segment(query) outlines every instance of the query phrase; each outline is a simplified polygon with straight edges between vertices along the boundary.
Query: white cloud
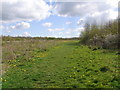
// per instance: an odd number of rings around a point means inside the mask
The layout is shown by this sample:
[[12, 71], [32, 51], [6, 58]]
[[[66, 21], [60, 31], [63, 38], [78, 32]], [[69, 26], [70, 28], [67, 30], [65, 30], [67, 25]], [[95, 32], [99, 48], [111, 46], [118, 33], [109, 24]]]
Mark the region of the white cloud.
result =
[[106, 0], [106, 3], [115, 8], [118, 7], [118, 3], [120, 0]]
[[31, 34], [27, 32], [24, 32], [22, 36], [28, 37], [26, 36], [31, 36]]
[[118, 11], [108, 10], [110, 11], [108, 11], [110, 15], [109, 14], [109, 18], [113, 19], [117, 19], [115, 18], [118, 17]]
[[71, 24], [73, 22], [66, 22], [67, 25]]
[[71, 34], [71, 32], [69, 31], [67, 31], [66, 34]]
[[57, 31], [61, 31], [65, 29], [63, 28], [57, 28], [53, 29], [48, 29], [48, 31], [52, 32]]
[[103, 11], [111, 7], [103, 3], [97, 3], [83, 2], [63, 2], [65, 3], [61, 3], [56, 6], [56, 8], [55, 13], [59, 15], [66, 16], [84, 16], [84, 15], [89, 13], [93, 13], [98, 10], [101, 11]]
[[79, 32], [79, 33], [84, 30], [84, 27], [81, 27], [77, 28], [73, 31], [78, 32]]
[[83, 25], [84, 23], [84, 19], [86, 18], [82, 18], [77, 21], [77, 25]]
[[8, 29], [7, 30], [6, 28], [4, 32], [9, 33], [12, 31]]
[[75, 27], [77, 28], [70, 28], [66, 29], [66, 31], [62, 33], [62, 37], [66, 37], [64, 38], [68, 37], [66, 38], [75, 37], [79, 37], [80, 33], [84, 30], [84, 27], [77, 27], [79, 28]]
[[[116, 11], [112, 11], [114, 10], [110, 9], [108, 10], [107, 10], [103, 12], [96, 12], [90, 15], [86, 15], [83, 20], [79, 19], [81, 20], [78, 20], [77, 24], [80, 25], [81, 25], [87, 22], [87, 23], [92, 24], [96, 23], [97, 24], [104, 24], [110, 20], [113, 20], [117, 18], [118, 16], [118, 12]], [[81, 22], [82, 22], [82, 23], [81, 24]]]
[[62, 32], [57, 33], [60, 35], [61, 35], [64, 33]]
[[22, 22], [17, 24], [13, 26], [11, 26], [8, 28], [11, 30], [21, 30], [30, 28], [30, 24], [26, 22]]
[[2, 30], [6, 28], [2, 25], [0, 25], [0, 30]]
[[1, 20], [4, 22], [9, 22], [24, 21], [28, 21], [37, 20], [41, 20], [47, 18], [50, 14], [50, 12], [49, 12], [51, 8], [44, 0], [4, 0], [0, 1], [0, 2], [2, 5], [2, 9], [0, 9], [0, 12], [2, 12], [2, 18], [0, 15]]
[[[119, 11], [115, 10], [118, 8], [118, 0], [105, 0], [102, 2], [65, 2], [59, 3], [57, 4], [55, 10], [54, 8], [54, 13], [58, 15], [59, 16], [68, 17], [66, 16], [70, 17], [74, 17], [76, 16], [80, 17], [80, 19], [80, 20], [76, 23], [80, 25], [86, 22], [93, 23], [95, 20], [98, 23], [106, 22], [112, 19], [116, 19], [118, 14], [117, 12]], [[82, 17], [83, 20], [81, 20]]]
[[66, 34], [79, 33], [83, 31], [84, 31], [84, 27], [80, 27], [76, 28], [69, 28], [66, 33]]
[[47, 27], [51, 27], [53, 24], [49, 22], [45, 23], [43, 23], [42, 26]]

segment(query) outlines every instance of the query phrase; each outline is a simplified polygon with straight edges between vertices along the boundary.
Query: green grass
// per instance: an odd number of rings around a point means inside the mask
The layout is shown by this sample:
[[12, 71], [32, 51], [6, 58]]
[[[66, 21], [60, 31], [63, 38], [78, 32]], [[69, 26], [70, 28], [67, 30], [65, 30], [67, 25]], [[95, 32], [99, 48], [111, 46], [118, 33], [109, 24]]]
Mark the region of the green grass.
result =
[[24, 56], [22, 56], [14, 60], [9, 60], [5, 63], [9, 64], [9, 68], [5, 74], [4, 74], [2, 79], [3, 81], [3, 88], [120, 88], [120, 82], [119, 84], [120, 79], [118, 76], [118, 55], [115, 54], [117, 53], [113, 51], [101, 50], [96, 50], [94, 51], [90, 49], [86, 46], [80, 45], [78, 45], [78, 41], [64, 41], [58, 45], [51, 48], [48, 48], [44, 50], [41, 50], [37, 49], [31, 53], [34, 55], [34, 56], [27, 60], [26, 60]]

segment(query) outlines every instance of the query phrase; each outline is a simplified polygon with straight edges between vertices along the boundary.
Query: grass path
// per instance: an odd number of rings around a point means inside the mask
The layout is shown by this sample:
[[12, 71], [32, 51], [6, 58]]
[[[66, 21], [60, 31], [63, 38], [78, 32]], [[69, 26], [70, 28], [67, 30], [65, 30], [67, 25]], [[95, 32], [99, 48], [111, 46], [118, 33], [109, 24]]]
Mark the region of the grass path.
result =
[[119, 86], [119, 80], [117, 68], [117, 55], [115, 55], [115, 52], [110, 52], [103, 50], [99, 50], [93, 51], [87, 47], [81, 45], [77, 45], [78, 41], [66, 41], [52, 48], [49, 48], [43, 51], [37, 50], [33, 52], [34, 55], [35, 56], [28, 60], [24, 60], [24, 57], [19, 58], [16, 60], [9, 61], [10, 67], [8, 71], [3, 77], [3, 88], [25, 88], [23, 87], [32, 88], [76, 88], [95, 87], [118, 88]]

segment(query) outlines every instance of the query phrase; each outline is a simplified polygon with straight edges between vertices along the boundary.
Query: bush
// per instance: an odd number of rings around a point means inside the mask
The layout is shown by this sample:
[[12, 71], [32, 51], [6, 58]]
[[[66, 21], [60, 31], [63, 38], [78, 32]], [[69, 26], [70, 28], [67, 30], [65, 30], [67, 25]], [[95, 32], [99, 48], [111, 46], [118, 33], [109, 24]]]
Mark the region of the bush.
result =
[[114, 35], [110, 34], [106, 36], [104, 42], [104, 47], [103, 45], [104, 48], [113, 49], [117, 48], [118, 42], [118, 35]]
[[85, 30], [81, 33], [80, 37], [81, 41], [79, 41], [83, 44], [88, 45], [97, 46], [101, 48], [110, 49], [118, 49], [118, 38], [119, 40], [118, 35], [118, 24], [117, 20], [113, 20], [115, 21], [109, 21], [109, 23], [107, 23], [104, 25], [95, 25], [97, 24], [91, 25], [85, 24]]

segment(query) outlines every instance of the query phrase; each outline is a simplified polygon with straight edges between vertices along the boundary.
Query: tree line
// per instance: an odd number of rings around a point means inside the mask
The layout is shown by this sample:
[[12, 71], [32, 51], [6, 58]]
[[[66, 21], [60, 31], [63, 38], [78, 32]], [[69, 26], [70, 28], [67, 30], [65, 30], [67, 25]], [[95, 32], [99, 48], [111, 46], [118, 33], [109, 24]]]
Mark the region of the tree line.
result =
[[67, 38], [63, 38], [49, 37], [30, 37], [16, 36], [17, 37], [9, 36], [2, 36], [2, 41], [20, 41], [33, 40], [79, 40], [79, 37], [75, 37]]
[[91, 46], [96, 46], [100, 48], [109, 49], [118, 49], [118, 43], [120, 38], [119, 37], [118, 27], [119, 23], [118, 24], [119, 20], [119, 19], [114, 20], [110, 21], [105, 24], [101, 25], [95, 24], [97, 23], [91, 24], [86, 23], [84, 26], [85, 29], [84, 30], [81, 34], [80, 37], [80, 42], [83, 44]]

